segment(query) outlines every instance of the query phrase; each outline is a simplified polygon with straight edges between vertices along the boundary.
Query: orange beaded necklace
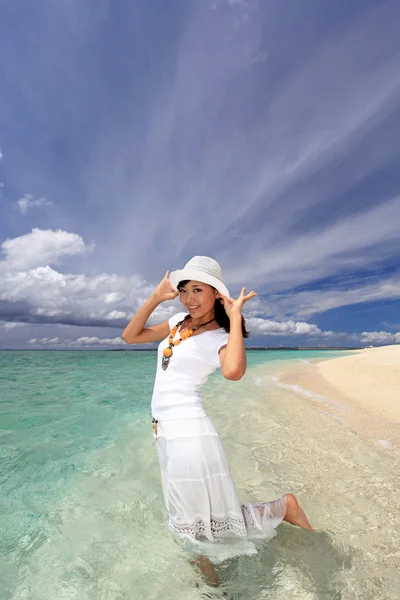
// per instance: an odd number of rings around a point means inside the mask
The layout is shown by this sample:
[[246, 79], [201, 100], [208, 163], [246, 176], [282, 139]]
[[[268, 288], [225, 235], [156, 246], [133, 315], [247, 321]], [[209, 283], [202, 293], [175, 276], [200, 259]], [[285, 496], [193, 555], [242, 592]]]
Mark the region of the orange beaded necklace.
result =
[[173, 353], [173, 347], [179, 345], [182, 341], [187, 339], [192, 336], [194, 332], [200, 328], [205, 326], [209, 324], [216, 319], [214, 318], [207, 322], [199, 325], [196, 325], [190, 329], [185, 331], [181, 333], [179, 339], [175, 340], [173, 339], [180, 326], [189, 318], [188, 314], [184, 319], [176, 324], [170, 332], [168, 341], [169, 345], [163, 350], [162, 365], [161, 365], [163, 370], [167, 369], [170, 359]]

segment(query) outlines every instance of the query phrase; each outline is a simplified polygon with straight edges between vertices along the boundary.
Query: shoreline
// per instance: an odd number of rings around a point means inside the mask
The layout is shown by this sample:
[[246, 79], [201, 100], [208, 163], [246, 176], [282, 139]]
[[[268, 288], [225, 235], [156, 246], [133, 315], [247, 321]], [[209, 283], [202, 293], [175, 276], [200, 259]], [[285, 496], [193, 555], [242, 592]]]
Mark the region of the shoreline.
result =
[[[140, 352], [146, 351], [157, 352], [157, 347], [150, 347], [148, 348], [0, 348], [0, 352], [27, 351], [27, 352], [48, 351], [54, 352], [73, 351], [119, 352], [124, 352], [128, 351], [133, 352], [139, 351]], [[361, 350], [363, 348], [345, 347], [340, 348], [334, 347], [259, 347], [256, 346], [252, 347], [246, 347], [246, 351], [297, 351], [301, 352], [308, 351], [333, 351], [338, 352], [342, 351], [344, 352]]]
[[306, 363], [283, 366], [275, 373], [277, 386], [289, 390], [297, 396], [308, 397], [309, 400], [324, 404], [332, 413], [336, 413], [337, 421], [341, 420], [354, 430], [376, 438], [384, 445], [390, 439], [400, 445], [400, 345], [351, 351], [347, 356], [324, 359], [312, 359]]

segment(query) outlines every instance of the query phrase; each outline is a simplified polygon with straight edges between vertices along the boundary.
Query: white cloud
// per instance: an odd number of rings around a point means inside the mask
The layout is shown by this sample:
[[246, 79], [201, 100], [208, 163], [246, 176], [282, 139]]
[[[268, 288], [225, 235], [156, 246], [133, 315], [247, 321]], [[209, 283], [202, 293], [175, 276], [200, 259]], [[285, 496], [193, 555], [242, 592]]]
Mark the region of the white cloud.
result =
[[[262, 319], [247, 321], [251, 329], [252, 336], [292, 336], [309, 335], [311, 339], [329, 337], [341, 337], [341, 334], [336, 334], [332, 332], [324, 332], [320, 330], [314, 325], [300, 322], [296, 323], [291, 321], [285, 322], [279, 322], [265, 321]], [[119, 335], [113, 338], [104, 338], [97, 336], [84, 336], [80, 337], [76, 340], [66, 339], [61, 339], [57, 336], [52, 338], [48, 337], [38, 338], [33, 338], [27, 342], [31, 345], [59, 347], [59, 348], [72, 349], [81, 347], [112, 346], [117, 346], [126, 347], [126, 344]]]
[[0, 149], [0, 162], [3, 158], [4, 156], [1, 146]]
[[280, 322], [271, 320], [254, 317], [250, 317], [246, 321], [250, 330], [251, 330], [252, 335], [278, 335], [293, 336], [300, 335], [311, 335], [324, 334], [316, 325], [303, 322], [296, 322], [292, 320], [284, 321]]
[[75, 343], [71, 341], [71, 345], [77, 345], [77, 346], [81, 345], [85, 346], [96, 345], [117, 345], [126, 346], [126, 344], [120, 337], [110, 338], [86, 337], [81, 337]]
[[30, 339], [28, 343], [32, 345], [47, 345], [52, 346], [59, 345], [60, 341], [59, 337], [55, 337], [51, 338], [49, 337], [45, 337], [40, 339], [34, 338]]
[[4, 260], [0, 262], [0, 269], [4, 270], [23, 271], [44, 265], [55, 264], [59, 264], [62, 258], [78, 255], [85, 255], [93, 249], [93, 246], [87, 246], [79, 235], [60, 230], [55, 231], [51, 230], [42, 230], [35, 227], [30, 233], [11, 239], [5, 241], [0, 245], [5, 256]]
[[[0, 290], [0, 300], [13, 304], [24, 303], [27, 318], [32, 322], [64, 323], [79, 325], [105, 325], [121, 327], [125, 324], [144, 301], [154, 291], [154, 286], [137, 276], [124, 277], [113, 274], [102, 274], [91, 276], [80, 274], [63, 274], [46, 265], [24, 270], [20, 268], [40, 261], [57, 262], [73, 254], [84, 254], [88, 249], [80, 236], [60, 231], [56, 232], [33, 230], [32, 234], [9, 240], [2, 245], [6, 252], [6, 257], [2, 264], [3, 268]], [[247, 321], [253, 335], [284, 335], [288, 336], [311, 335], [323, 336], [329, 334], [321, 331], [316, 325], [302, 321], [265, 319], [259, 316], [261, 310], [265, 314], [267, 305], [257, 297], [253, 301]], [[150, 322], [164, 320], [177, 310], [178, 302], [161, 304], [151, 317]], [[70, 342], [72, 346], [82, 344], [89, 345], [120, 344], [119, 338], [100, 338], [95, 336], [79, 338], [76, 342]], [[57, 344], [56, 338], [47, 337], [38, 339], [40, 344]], [[5, 327], [12, 328], [18, 325], [10, 324]]]
[[16, 205], [21, 214], [25, 215], [30, 209], [35, 208], [46, 206], [50, 206], [54, 204], [45, 198], [43, 197], [36, 199], [30, 194], [25, 194], [23, 197], [16, 201]]
[[[64, 275], [54, 271], [49, 267], [42, 267], [31, 271], [8, 276], [6, 283], [8, 289], [0, 294], [0, 299], [10, 300], [14, 302], [23, 301], [30, 305], [30, 316], [50, 321], [73, 324], [91, 324], [115, 326], [119, 327], [128, 321], [154, 290], [154, 286], [135, 276], [122, 277], [115, 274], [100, 274], [96, 276], [78, 275]], [[175, 312], [177, 307], [170, 302], [159, 306], [150, 318], [150, 322], [166, 320]], [[118, 300], [114, 302], [114, 309], [110, 310], [110, 303], [105, 301], [110, 289], [117, 289]]]
[[[20, 317], [38, 323], [61, 323], [73, 325], [87, 325], [123, 327], [154, 290], [154, 286], [138, 276], [122, 276], [104, 273], [92, 276], [81, 274], [63, 274], [47, 265], [20, 271], [24, 263], [47, 261], [55, 262], [71, 255], [88, 252], [82, 237], [70, 233], [35, 230], [30, 234], [4, 243], [7, 252], [6, 258], [2, 263], [2, 276], [0, 286], [0, 300], [8, 304], [6, 310], [11, 306], [24, 305]], [[296, 319], [289, 319], [284, 315], [289, 312], [306, 315], [340, 305], [387, 297], [398, 293], [400, 285], [387, 280], [378, 290], [375, 283], [356, 290], [344, 291], [336, 294], [331, 290], [325, 292], [317, 291], [282, 297], [276, 296], [269, 302], [257, 296], [246, 305], [245, 316], [252, 334], [260, 336], [292, 336], [327, 337], [338, 335], [328, 331], [322, 331], [314, 324]], [[168, 319], [179, 307], [179, 301], [161, 304], [150, 318], [150, 323]], [[3, 327], [10, 329], [18, 325], [11, 323]]]
[[[112, 273], [101, 273], [93, 276], [81, 274], [62, 274], [48, 265], [42, 267], [40, 263], [57, 263], [70, 256], [86, 254], [90, 249], [78, 235], [62, 231], [44, 231], [37, 229], [30, 234], [4, 242], [2, 246], [7, 256], [0, 264], [0, 300], [7, 304], [3, 312], [3, 318], [7, 317], [11, 306], [24, 306], [21, 310], [25, 311], [20, 317], [28, 317], [31, 322], [48, 322], [87, 325], [108, 325], [120, 327], [128, 321], [153, 291], [155, 287], [138, 276], [122, 276]], [[170, 302], [159, 306], [150, 320], [164, 320], [170, 317], [176, 309]], [[28, 267], [39, 264], [34, 268]]]
[[6, 331], [17, 328], [21, 328], [21, 327], [25, 326], [25, 323], [17, 322], [5, 322], [4, 321], [3, 326]]
[[111, 292], [107, 294], [105, 294], [104, 299], [104, 303], [106, 304], [110, 304], [119, 302], [122, 298], [121, 294], [117, 292]]
[[[57, 9], [69, 24], [56, 54], [49, 51], [48, 36], [42, 36], [34, 76], [16, 44], [16, 55], [21, 57], [15, 80], [19, 95], [31, 98], [46, 127], [54, 124], [46, 119], [48, 98], [54, 98], [67, 123], [78, 122], [84, 107], [92, 106], [96, 135], [79, 138], [90, 151], [75, 175], [82, 202], [78, 215], [91, 216], [96, 206], [97, 223], [91, 224], [102, 244], [91, 266], [90, 275], [64, 275], [53, 267], [69, 256], [84, 256], [88, 246], [77, 235], [51, 231], [49, 248], [39, 249], [32, 233], [10, 241], [17, 246], [2, 247], [7, 259], [1, 263], [0, 293], [4, 302], [25, 305], [33, 319], [75, 322], [116, 322], [127, 319], [147, 296], [157, 274], [182, 265], [194, 253], [214, 254], [221, 263], [233, 294], [244, 284], [270, 297], [249, 308], [249, 318], [264, 318], [253, 327], [263, 334], [286, 335], [330, 335], [303, 321], [315, 313], [362, 302], [399, 298], [399, 280], [385, 276], [348, 288], [344, 276], [392, 263], [398, 253], [400, 234], [400, 199], [389, 175], [386, 179], [387, 196], [370, 195], [370, 186], [398, 157], [397, 135], [390, 125], [398, 107], [400, 76], [398, 66], [398, 32], [395, 24], [396, 4], [391, 1], [367, 7], [343, 27], [314, 29], [309, 53], [288, 43], [285, 56], [278, 56], [265, 28], [277, 26], [274, 4], [266, 3], [265, 13], [255, 11], [241, 39], [234, 9], [210, 11], [197, 2], [185, 15], [182, 28], [171, 46], [174, 67], [169, 78], [157, 82], [157, 95], [147, 79], [143, 81], [144, 104], [137, 107], [142, 120], [132, 119], [132, 90], [138, 81], [130, 78], [110, 121], [104, 106], [112, 105], [100, 63], [84, 40], [95, 39], [108, 15], [105, 1], [95, 19], [82, 7]], [[316, 291], [292, 293], [293, 288], [332, 276], [343, 282]], [[70, 220], [76, 215], [68, 199], [78, 197], [72, 185], [65, 190], [65, 214]], [[26, 162], [22, 189], [31, 189], [28, 182], [35, 162]], [[58, 173], [49, 170], [46, 189], [56, 189]], [[85, 86], [85, 65], [91, 65], [91, 86]], [[151, 40], [138, 39], [143, 46], [151, 59]], [[160, 307], [157, 316], [168, 316], [173, 307]], [[92, 102], [99, 89], [104, 91], [103, 102]], [[254, 58], [260, 61], [244, 71], [237, 66], [250, 63]], [[133, 272], [140, 274], [129, 278], [118, 274]], [[21, 204], [28, 209], [37, 199]], [[280, 60], [287, 66], [279, 72]]]
[[[63, 274], [47, 265], [25, 270], [18, 270], [25, 260], [37, 262], [47, 259], [54, 262], [74, 254], [87, 252], [87, 247], [81, 237], [71, 233], [35, 230], [30, 234], [8, 241], [6, 258], [2, 263], [2, 276], [0, 284], [0, 301], [6, 304], [6, 311], [13, 306], [23, 306], [20, 318], [27, 319], [32, 323], [58, 323], [82, 326], [108, 326], [122, 328], [154, 290], [154, 286], [138, 276], [124, 276], [103, 273], [92, 276], [81, 274]], [[400, 292], [400, 285], [393, 280], [387, 280], [379, 285], [375, 282], [353, 290], [303, 292], [296, 295], [276, 296], [267, 301], [259, 297], [252, 299], [246, 306], [245, 318], [253, 336], [280, 336], [293, 337], [306, 336], [310, 339], [321, 338], [340, 338], [344, 341], [345, 334], [321, 330], [317, 325], [298, 319], [284, 317], [288, 311], [306, 316], [315, 312], [326, 310], [335, 306], [394, 296]], [[102, 338], [98, 336], [84, 336], [75, 341], [64, 340], [63, 336], [39, 338], [36, 332], [35, 341], [29, 344], [58, 345], [63, 347], [121, 345], [120, 338]], [[163, 321], [179, 310], [180, 304], [176, 301], [161, 304], [150, 318], [149, 323]], [[377, 335], [388, 336], [386, 340], [394, 340], [396, 334], [376, 333], [363, 333], [362, 343], [371, 343]], [[13, 312], [13, 322], [5, 323], [3, 327], [7, 331], [23, 325], [15, 321], [16, 316]]]
[[113, 310], [105, 317], [108, 319], [126, 319], [128, 316], [126, 312], [122, 311]]
[[394, 333], [381, 331], [377, 332], [363, 332], [361, 335], [361, 343], [375, 344], [379, 345], [400, 343], [400, 332]]
[[32, 345], [49, 346], [57, 346], [61, 348], [72, 349], [82, 347], [105, 346], [126, 346], [126, 344], [120, 337], [110, 338], [102, 338], [95, 336], [92, 337], [84, 336], [74, 340], [66, 339], [61, 341], [59, 337], [50, 338], [46, 337], [42, 338], [32, 338], [28, 343]]

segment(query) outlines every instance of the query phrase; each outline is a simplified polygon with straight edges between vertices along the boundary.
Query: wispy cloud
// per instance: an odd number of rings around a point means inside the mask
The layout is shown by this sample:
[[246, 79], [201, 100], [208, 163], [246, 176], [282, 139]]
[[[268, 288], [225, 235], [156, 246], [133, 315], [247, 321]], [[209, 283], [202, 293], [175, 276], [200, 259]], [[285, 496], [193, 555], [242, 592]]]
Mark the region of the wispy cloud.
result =
[[16, 201], [16, 206], [21, 214], [25, 215], [27, 212], [33, 208], [37, 208], [45, 206], [52, 206], [53, 203], [45, 198], [44, 197], [36, 199], [30, 194], [25, 194], [23, 197]]
[[25, 323], [17, 322], [4, 322], [2, 323], [3, 327], [6, 331], [25, 326]]
[[334, 275], [350, 273], [382, 264], [385, 259], [398, 257], [400, 237], [400, 195], [370, 209], [326, 226], [311, 236], [307, 232], [298, 234], [292, 239], [286, 238], [284, 246], [264, 252], [256, 252], [252, 260], [248, 256], [248, 261], [245, 265], [231, 268], [228, 272], [229, 281], [236, 284], [247, 279], [257, 283], [265, 291], [276, 291], [293, 287]]
[[[248, 282], [263, 291], [282, 290], [333, 275], [349, 273], [354, 269], [368, 269], [398, 255], [398, 242], [400, 238], [400, 202], [397, 194], [390, 195], [378, 189], [366, 200], [364, 191], [357, 188], [369, 177], [397, 158], [399, 149], [392, 136], [386, 136], [386, 129], [392, 125], [400, 105], [399, 47], [395, 30], [390, 21], [396, 9], [390, 1], [365, 13], [347, 27], [320, 39], [317, 53], [274, 81], [268, 60], [262, 72], [259, 65], [248, 69], [244, 85], [238, 67], [238, 48], [233, 55], [227, 51], [234, 39], [229, 18], [215, 17], [222, 28], [218, 40], [204, 15], [193, 14], [179, 40], [176, 69], [170, 84], [150, 106], [138, 177], [126, 178], [132, 149], [127, 140], [129, 129], [118, 135], [121, 144], [109, 163], [109, 138], [102, 139], [90, 170], [91, 186], [103, 197], [116, 188], [121, 198], [143, 199], [142, 205], [120, 206], [125, 218], [110, 224], [111, 241], [130, 240], [126, 247], [133, 255], [143, 252], [148, 256], [149, 270], [160, 262], [154, 251], [163, 240], [163, 256], [167, 266], [186, 261], [193, 253], [215, 254], [223, 264], [229, 282], [236, 288]], [[267, 42], [263, 49], [260, 30], [254, 19], [249, 22], [246, 39], [251, 57], [261, 50], [271, 54], [271, 65], [279, 63], [279, 58]], [[210, 53], [199, 42], [199, 20], [211, 30]], [[267, 98], [256, 80], [275, 91]], [[253, 105], [256, 116], [250, 119], [248, 104]], [[382, 24], [387, 24], [385, 37], [378, 34]], [[253, 98], [259, 93], [261, 106]], [[199, 65], [194, 78], [193, 64]], [[111, 171], [116, 177], [103, 177]]]
[[294, 314], [304, 317], [308, 317], [314, 314], [328, 311], [336, 308], [371, 302], [400, 299], [400, 278], [398, 276], [385, 278], [379, 277], [371, 278], [372, 281], [363, 285], [355, 285], [345, 287], [341, 284], [331, 285], [327, 284], [324, 288], [290, 293], [283, 295], [278, 294], [272, 295], [269, 301], [270, 305], [274, 307], [274, 311], [286, 314]]
[[387, 328], [390, 329], [396, 329], [400, 330], [400, 323], [382, 322], [382, 325]]
[[[340, 0], [332, 4], [333, 17], [327, 22], [321, 2], [307, 0], [301, 7], [312, 18], [300, 20], [294, 11], [281, 11], [281, 3], [232, 0], [186, 4], [184, 9], [171, 8], [162, 18], [148, 2], [124, 3], [117, 9], [107, 0], [90, 3], [56, 3], [46, 0], [29, 11], [29, 20], [6, 27], [11, 14], [5, 10], [0, 28], [0, 43], [11, 60], [0, 68], [5, 91], [0, 100], [0, 126], [7, 159], [4, 181], [16, 199], [29, 189], [33, 195], [22, 196], [17, 207], [26, 218], [16, 220], [11, 201], [1, 214], [2, 251], [0, 294], [3, 314], [35, 321], [121, 326], [166, 270], [182, 266], [194, 254], [208, 254], [219, 260], [233, 295], [244, 285], [262, 295], [248, 312], [259, 335], [297, 334], [297, 329], [319, 327], [304, 322], [313, 315], [343, 306], [399, 298], [399, 278], [393, 267], [400, 262], [400, 178], [399, 174], [400, 94], [398, 3], [393, 0], [354, 6]], [[19, 41], [32, 38], [37, 51], [28, 57]], [[32, 210], [44, 206], [45, 198], [54, 198], [53, 210]], [[156, 318], [168, 316], [173, 306], [158, 311]], [[23, 220], [33, 232], [20, 229]], [[35, 139], [35, 152], [26, 151]], [[138, 28], [137, 12], [145, 26]]]
[[[3, 181], [0, 181], [0, 200], [3, 196], [3, 190], [5, 185]], [[4, 154], [2, 149], [0, 145], [0, 163], [3, 160]]]

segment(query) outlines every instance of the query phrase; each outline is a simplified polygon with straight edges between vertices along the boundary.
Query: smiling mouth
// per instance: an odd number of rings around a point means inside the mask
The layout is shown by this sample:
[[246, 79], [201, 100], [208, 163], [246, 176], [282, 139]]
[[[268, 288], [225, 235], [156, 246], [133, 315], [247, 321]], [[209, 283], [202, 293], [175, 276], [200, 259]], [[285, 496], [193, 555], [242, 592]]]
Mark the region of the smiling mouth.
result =
[[200, 307], [198, 306], [189, 306], [188, 308], [191, 310], [197, 309]]

